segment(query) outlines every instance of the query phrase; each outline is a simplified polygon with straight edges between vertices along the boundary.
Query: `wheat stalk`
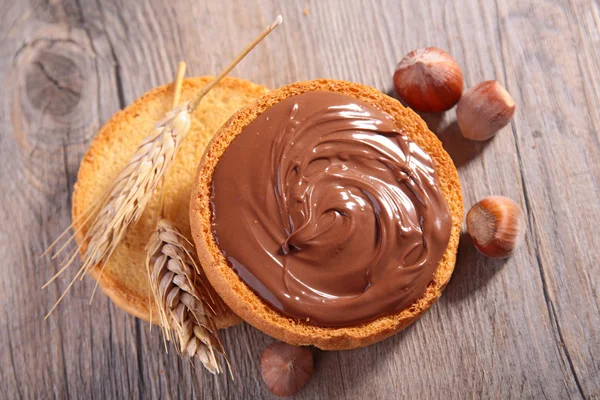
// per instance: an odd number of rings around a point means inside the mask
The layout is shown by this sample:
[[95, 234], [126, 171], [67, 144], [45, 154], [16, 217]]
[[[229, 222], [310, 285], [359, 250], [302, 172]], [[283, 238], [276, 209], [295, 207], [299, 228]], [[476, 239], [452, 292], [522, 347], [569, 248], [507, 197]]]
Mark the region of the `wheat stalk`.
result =
[[[82, 266], [65, 291], [47, 315], [52, 312], [78, 277], [98, 265], [102, 265], [102, 269], [94, 291], [95, 292], [106, 262], [121, 242], [128, 227], [138, 221], [145, 209], [165, 172], [172, 163], [183, 139], [191, 127], [191, 118], [187, 103], [168, 112], [163, 119], [156, 124], [151, 134], [146, 137], [127, 165], [120, 173], [111, 187], [103, 206], [94, 218], [82, 243], [89, 241]], [[44, 287], [54, 280], [74, 261], [74, 257], [80, 249], [78, 247], [63, 267]]]
[[207, 370], [214, 374], [222, 373], [222, 368], [215, 353], [219, 354], [227, 361], [224, 349], [214, 319], [216, 309], [222, 310], [223, 305], [215, 303], [215, 297], [211, 296], [209, 287], [204, 286], [206, 279], [199, 267], [192, 244], [183, 236], [171, 222], [164, 218], [159, 220], [146, 248], [147, 252], [146, 265], [149, 275], [153, 294], [157, 307], [160, 324], [164, 331], [166, 340], [172, 340], [175, 332], [179, 345], [181, 356], [198, 358]]
[[[101, 264], [102, 266], [92, 297], [96, 290], [107, 262], [123, 239], [128, 227], [138, 221], [168, 168], [172, 163], [181, 142], [191, 127], [191, 114], [209, 90], [231, 71], [236, 64], [277, 26], [283, 21], [280, 15], [276, 20], [270, 25], [236, 57], [230, 65], [200, 91], [194, 100], [172, 110], [156, 125], [151, 134], [144, 139], [136, 152], [114, 182], [80, 217], [83, 221], [79, 229], [83, 229], [91, 218], [91, 225], [79, 247], [68, 256], [60, 269], [43, 287], [47, 286], [72, 264], [83, 243], [88, 243], [82, 266], [46, 316], [46, 319], [64, 297], [78, 277], [83, 278], [84, 273]], [[53, 259], [63, 251], [76, 235], [77, 230], [58, 250]], [[55, 247], [73, 225], [73, 223], [46, 251], [42, 256]], [[101, 210], [92, 218], [97, 210]]]
[[[192, 244], [177, 229], [169, 220], [162, 218], [156, 223], [156, 227], [146, 247], [146, 265], [149, 281], [165, 340], [165, 348], [168, 352], [166, 342], [176, 336], [180, 346], [179, 353], [189, 358], [197, 357], [212, 374], [223, 372], [215, 354], [215, 350], [225, 358], [224, 350], [214, 320], [216, 304], [208, 289], [203, 285], [206, 281], [198, 264]], [[185, 71], [185, 62], [180, 62], [175, 84], [173, 107], [177, 106]], [[163, 200], [164, 190], [160, 190], [157, 218], [163, 214]]]

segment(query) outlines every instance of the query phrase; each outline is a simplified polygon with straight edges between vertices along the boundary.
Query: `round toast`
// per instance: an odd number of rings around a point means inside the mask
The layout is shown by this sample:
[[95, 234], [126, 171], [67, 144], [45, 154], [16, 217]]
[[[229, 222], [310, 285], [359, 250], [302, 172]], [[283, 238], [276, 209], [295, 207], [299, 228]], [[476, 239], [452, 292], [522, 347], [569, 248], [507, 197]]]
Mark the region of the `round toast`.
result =
[[[72, 213], [76, 232], [82, 223], [77, 219], [110, 185], [137, 149], [141, 141], [172, 106], [173, 96], [173, 85], [169, 84], [152, 89], [123, 110], [116, 113], [104, 126], [92, 142], [82, 161], [74, 189]], [[167, 173], [164, 189], [164, 214], [187, 238], [191, 237], [188, 214], [190, 194], [197, 165], [207, 145], [215, 132], [235, 111], [249, 104], [268, 91], [265, 87], [237, 78], [226, 77], [206, 95], [192, 115], [192, 127], [182, 143], [174, 163]], [[106, 264], [100, 277], [101, 266], [96, 266], [90, 274], [99, 281], [100, 286], [116, 305], [131, 314], [143, 320], [157, 322], [145, 265], [145, 246], [153, 230], [152, 221], [155, 215], [157, 192], [138, 223], [128, 229], [126, 237]], [[185, 78], [182, 87], [181, 102], [191, 100], [198, 91], [210, 81], [212, 77]], [[240, 319], [225, 306], [225, 312], [216, 316], [217, 327], [223, 328], [239, 323]], [[87, 243], [83, 242], [87, 229], [85, 225], [76, 235], [82, 254], [86, 251]]]
[[[278, 339], [294, 345], [313, 345], [325, 350], [338, 350], [358, 348], [380, 341], [402, 330], [421, 316], [440, 296], [454, 269], [464, 210], [458, 173], [451, 159], [436, 136], [428, 129], [426, 123], [412, 110], [404, 107], [396, 100], [371, 87], [343, 81], [321, 79], [296, 83], [271, 91], [252, 104], [236, 112], [215, 135], [202, 158], [193, 187], [190, 209], [190, 217], [192, 233], [202, 266], [212, 286], [233, 311], [253, 326]], [[452, 226], [448, 245], [439, 263], [433, 279], [422, 297], [410, 306], [397, 313], [381, 317], [369, 322], [347, 327], [321, 327], [286, 317], [274, 310], [260, 298], [242, 281], [228, 264], [212, 234], [212, 215], [210, 202], [212, 179], [215, 168], [228, 146], [243, 129], [258, 116], [273, 105], [289, 97], [310, 91], [329, 91], [353, 97], [372, 105], [391, 115], [398, 127], [431, 156], [434, 162], [440, 185], [452, 218]]]

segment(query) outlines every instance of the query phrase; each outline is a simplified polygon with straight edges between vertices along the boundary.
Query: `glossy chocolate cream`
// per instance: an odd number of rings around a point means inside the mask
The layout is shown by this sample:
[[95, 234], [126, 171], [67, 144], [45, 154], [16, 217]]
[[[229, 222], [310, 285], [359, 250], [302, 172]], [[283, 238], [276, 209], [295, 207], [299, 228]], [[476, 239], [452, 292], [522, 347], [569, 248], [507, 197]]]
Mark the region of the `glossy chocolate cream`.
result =
[[374, 107], [351, 97], [331, 92], [309, 92], [288, 98], [269, 108], [242, 130], [225, 151], [214, 172], [211, 197], [213, 234], [223, 254], [239, 277], [260, 297], [283, 315], [324, 327], [351, 326], [397, 312], [408, 307], [423, 295], [435, 272], [448, 243], [451, 227], [451, 216], [440, 188], [432, 159], [397, 127], [390, 116]]

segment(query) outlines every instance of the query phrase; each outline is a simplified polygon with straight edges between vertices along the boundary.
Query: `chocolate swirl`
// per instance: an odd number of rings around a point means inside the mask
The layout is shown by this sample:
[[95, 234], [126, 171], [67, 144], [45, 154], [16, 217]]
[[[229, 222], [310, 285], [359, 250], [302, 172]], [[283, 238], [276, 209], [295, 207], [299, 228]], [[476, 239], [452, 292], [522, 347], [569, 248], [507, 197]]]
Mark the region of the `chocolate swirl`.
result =
[[451, 226], [451, 217], [430, 156], [401, 132], [389, 115], [357, 99], [331, 92], [310, 92], [288, 98], [271, 107], [244, 128], [225, 151], [214, 172], [211, 202], [213, 214], [213, 234], [226, 259], [244, 282], [259, 296], [284, 315], [325, 327], [350, 326], [403, 310], [423, 295], [448, 244]]

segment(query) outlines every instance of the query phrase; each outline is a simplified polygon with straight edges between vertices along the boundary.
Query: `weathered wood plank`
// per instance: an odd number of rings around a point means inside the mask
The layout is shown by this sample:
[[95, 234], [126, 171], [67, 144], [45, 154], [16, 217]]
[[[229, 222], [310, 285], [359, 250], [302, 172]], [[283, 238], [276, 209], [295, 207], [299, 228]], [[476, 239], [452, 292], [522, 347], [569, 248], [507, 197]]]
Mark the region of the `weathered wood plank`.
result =
[[519, 104], [514, 122], [489, 143], [472, 143], [461, 139], [452, 111], [442, 115], [423, 115], [458, 164], [467, 208], [487, 194], [502, 194], [517, 200], [527, 212], [529, 227], [526, 246], [507, 262], [492, 262], [477, 253], [465, 239], [461, 244], [456, 272], [440, 302], [416, 324], [391, 339], [368, 348], [345, 352], [316, 352], [315, 376], [297, 398], [595, 398], [600, 397], [600, 311], [598, 305], [599, 223], [600, 144], [599, 4], [583, 0], [530, 2], [469, 0], [383, 1], [275, 2], [259, 0], [227, 2], [191, 1], [64, 0], [53, 2], [12, 3], [0, 6], [0, 78], [5, 96], [0, 98], [0, 217], [0, 249], [4, 279], [0, 281], [0, 347], [0, 380], [4, 385], [0, 397], [151, 398], [271, 398], [260, 378], [258, 357], [271, 338], [244, 324], [223, 333], [237, 379], [209, 376], [205, 371], [179, 359], [173, 347], [165, 354], [160, 332], [116, 309], [102, 294], [87, 306], [94, 283], [89, 280], [77, 285], [47, 322], [42, 317], [68, 283], [64, 278], [43, 292], [38, 289], [58, 268], [58, 262], [37, 256], [70, 223], [70, 194], [80, 159], [94, 133], [115, 111], [153, 87], [172, 79], [178, 59], [186, 59], [191, 75], [216, 74], [247, 41], [280, 11], [286, 23], [234, 71], [235, 75], [275, 87], [298, 80], [326, 77], [363, 82], [393, 95], [391, 78], [396, 62], [411, 48], [433, 45], [449, 50], [463, 68], [467, 86], [486, 79], [497, 79], [506, 85]]
[[[91, 307], [87, 305], [93, 284], [89, 280], [75, 287], [68, 298], [48, 321], [42, 319], [67, 283], [64, 279], [43, 292], [39, 288], [58, 268], [58, 263], [39, 256], [49, 244], [70, 222], [70, 195], [80, 160], [90, 140], [104, 121], [119, 108], [112, 60], [102, 37], [93, 39], [90, 32], [86, 31], [77, 2], [67, 2], [55, 4], [13, 2], [3, 16], [8, 24], [3, 24], [1, 64], [3, 89], [2, 114], [2, 214], [7, 223], [2, 227], [4, 269], [2, 314], [5, 325], [0, 340], [4, 349], [10, 349], [10, 360], [4, 361], [6, 352], [2, 351], [3, 371], [13, 372], [1, 379], [8, 387], [1, 396], [32, 398], [61, 397], [70, 394], [76, 397], [88, 397], [93, 392], [103, 397], [129, 396], [137, 391], [138, 385], [127, 387], [119, 381], [120, 374], [128, 371], [127, 358], [115, 354], [120, 348], [110, 337], [122, 326], [134, 327], [136, 322], [116, 310], [104, 296], [99, 296]], [[94, 380], [97, 372], [105, 375]], [[119, 374], [107, 374], [112, 370]]]
[[[547, 1], [537, 7], [525, 7], [517, 2], [499, 2], [498, 11], [506, 23], [501, 25], [505, 72], [509, 90], [516, 92], [517, 101], [525, 106], [514, 122], [513, 126], [524, 185], [524, 195], [530, 218], [531, 237], [537, 262], [543, 282], [548, 312], [557, 334], [556, 348], [562, 353], [563, 369], [571, 372], [580, 393], [585, 397], [600, 397], [597, 376], [588, 374], [599, 367], [593, 356], [600, 351], [600, 313], [598, 292], [599, 252], [600, 240], [594, 231], [600, 222], [600, 210], [598, 199], [600, 192], [600, 145], [597, 128], [599, 124], [597, 112], [598, 92], [593, 85], [599, 69], [582, 63], [582, 53], [588, 51], [589, 57], [595, 56], [595, 51], [584, 48], [578, 18], [590, 18], [592, 10], [579, 6], [578, 13], [572, 2], [557, 2]], [[523, 90], [525, 81], [534, 88], [549, 88], [546, 90]], [[536, 40], [521, 40], [525, 36]]]

